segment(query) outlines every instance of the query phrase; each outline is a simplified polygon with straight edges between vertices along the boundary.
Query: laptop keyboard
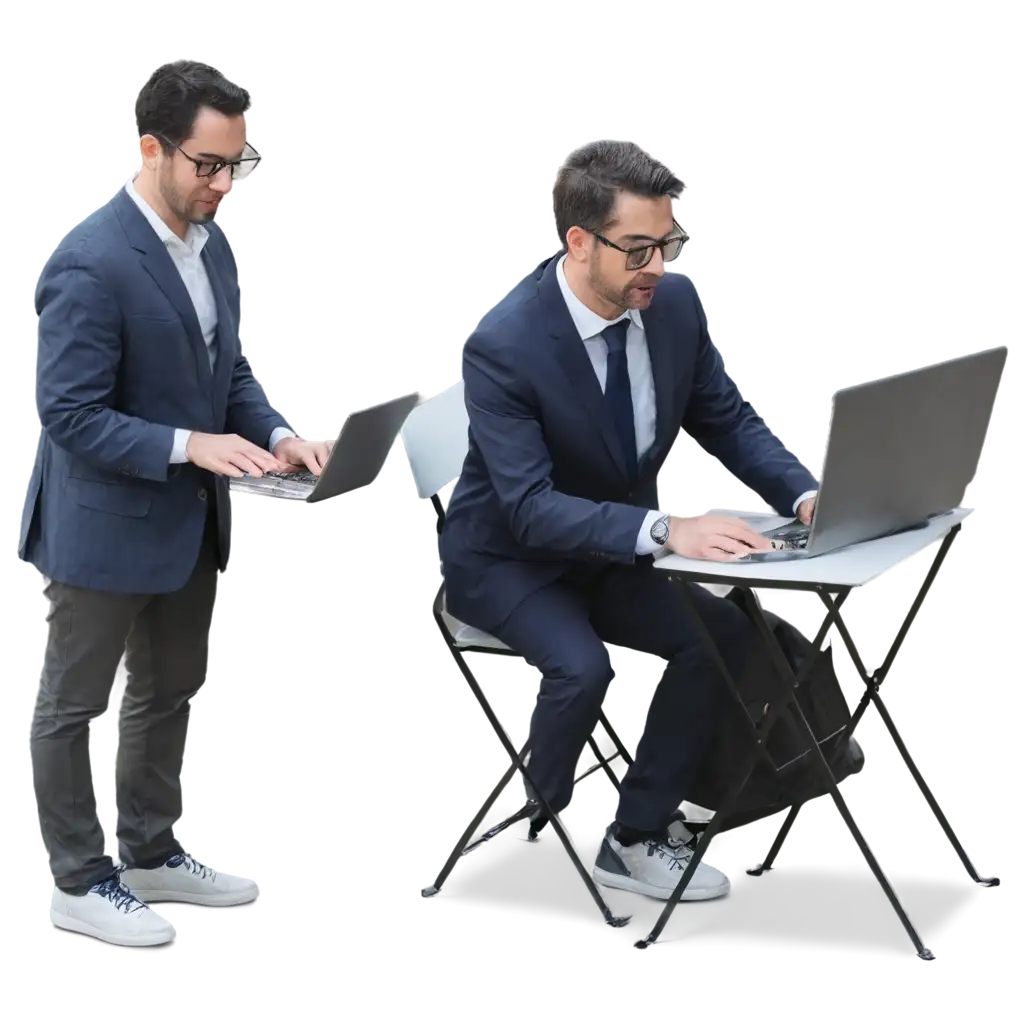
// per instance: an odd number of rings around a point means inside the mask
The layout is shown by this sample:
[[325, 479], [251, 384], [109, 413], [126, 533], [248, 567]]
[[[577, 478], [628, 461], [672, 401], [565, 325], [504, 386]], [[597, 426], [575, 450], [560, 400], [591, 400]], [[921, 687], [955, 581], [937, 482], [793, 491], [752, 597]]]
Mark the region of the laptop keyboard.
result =
[[308, 484], [315, 485], [318, 479], [318, 477], [308, 470], [300, 470], [302, 471], [288, 472], [268, 471], [263, 474], [265, 478], [278, 479], [283, 479], [291, 481], [301, 484]]
[[806, 548], [811, 528], [798, 520], [794, 520], [772, 530], [765, 531], [762, 535], [771, 542], [772, 550], [800, 550]]

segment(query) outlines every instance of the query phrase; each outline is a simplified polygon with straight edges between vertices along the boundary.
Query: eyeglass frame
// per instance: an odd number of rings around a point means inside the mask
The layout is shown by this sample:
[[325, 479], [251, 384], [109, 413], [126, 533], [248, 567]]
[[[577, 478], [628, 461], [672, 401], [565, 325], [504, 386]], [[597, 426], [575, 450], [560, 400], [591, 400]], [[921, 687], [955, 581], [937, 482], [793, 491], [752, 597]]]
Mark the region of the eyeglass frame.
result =
[[[664, 262], [670, 262], [678, 257], [683, 247], [690, 237], [686, 231], [673, 218], [673, 233], [663, 240], [629, 248], [623, 248], [597, 232], [590, 232], [599, 241], [606, 246], [627, 255], [627, 270], [641, 270], [652, 261], [655, 248], [661, 249], [663, 261], [665, 258], [664, 249], [667, 244], [679, 241], [679, 253]], [[628, 256], [638, 251], [649, 250], [649, 254], [646, 260], [638, 266], [628, 267]]]
[[[200, 160], [189, 155], [179, 145], [162, 135], [155, 136], [170, 145], [188, 160], [195, 165], [196, 177], [203, 179], [213, 178], [226, 168], [231, 168], [231, 177], [232, 181], [241, 179], [236, 179], [234, 169], [243, 163], [250, 163], [254, 164], [242, 177], [246, 177], [253, 172], [263, 158], [247, 140], [242, 157], [234, 161], [222, 160]], [[207, 174], [200, 174], [200, 166], [207, 163], [212, 164], [215, 169]], [[253, 156], [244, 156], [247, 150], [252, 152]]]

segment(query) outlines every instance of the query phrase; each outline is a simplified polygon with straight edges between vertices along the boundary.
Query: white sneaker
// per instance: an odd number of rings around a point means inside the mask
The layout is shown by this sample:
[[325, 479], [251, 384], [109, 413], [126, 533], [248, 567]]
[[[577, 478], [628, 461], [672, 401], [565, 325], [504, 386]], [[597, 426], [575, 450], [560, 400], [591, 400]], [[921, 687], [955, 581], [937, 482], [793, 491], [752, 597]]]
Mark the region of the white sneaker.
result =
[[73, 896], [55, 887], [51, 902], [50, 919], [56, 927], [88, 935], [109, 943], [125, 946], [147, 946], [164, 944], [174, 939], [175, 931], [171, 924], [151, 910], [122, 883], [119, 871], [95, 886], [82, 896]]
[[[692, 847], [669, 833], [658, 839], [641, 840], [626, 847], [616, 840], [614, 823], [607, 829], [592, 876], [600, 884], [639, 893], [668, 901], [694, 853]], [[730, 880], [721, 872], [702, 860], [679, 899], [683, 901], [699, 901], [725, 896], [730, 890]]]
[[186, 854], [172, 856], [164, 865], [154, 869], [124, 869], [123, 879], [139, 899], [148, 902], [182, 902], [208, 906], [232, 906], [253, 901], [257, 898], [259, 891], [256, 883], [250, 880], [214, 871]]

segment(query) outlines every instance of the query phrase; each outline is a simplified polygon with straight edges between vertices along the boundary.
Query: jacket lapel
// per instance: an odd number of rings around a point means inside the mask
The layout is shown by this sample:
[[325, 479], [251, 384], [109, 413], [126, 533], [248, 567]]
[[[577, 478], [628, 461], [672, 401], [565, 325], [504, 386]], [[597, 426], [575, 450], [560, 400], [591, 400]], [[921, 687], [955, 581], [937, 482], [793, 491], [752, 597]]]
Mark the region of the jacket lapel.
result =
[[196, 361], [198, 380], [203, 387], [209, 388], [213, 383], [208, 353], [192, 300], [172, 259], [165, 246], [126, 191], [122, 188], [114, 199], [115, 211], [131, 245], [141, 253], [141, 264], [181, 317]]
[[545, 322], [554, 344], [553, 349], [555, 357], [575, 396], [589, 417], [596, 433], [601, 437], [611, 459], [624, 479], [629, 479], [624, 453], [592, 364], [562, 296], [556, 275], [560, 254], [549, 261], [539, 283], [539, 298], [545, 317]]
[[218, 319], [216, 355], [214, 377], [215, 393], [219, 401], [226, 396], [237, 351], [237, 328], [226, 299], [226, 295], [217, 262], [211, 251], [212, 237], [205, 246], [201, 255], [215, 299]]

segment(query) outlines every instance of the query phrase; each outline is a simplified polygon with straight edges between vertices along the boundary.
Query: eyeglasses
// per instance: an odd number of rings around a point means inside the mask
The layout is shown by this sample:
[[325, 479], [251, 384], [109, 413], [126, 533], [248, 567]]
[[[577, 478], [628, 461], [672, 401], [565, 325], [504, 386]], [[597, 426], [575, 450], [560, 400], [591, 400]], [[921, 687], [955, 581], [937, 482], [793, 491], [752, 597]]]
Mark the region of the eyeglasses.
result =
[[593, 232], [595, 238], [606, 246], [626, 254], [626, 270], [638, 270], [648, 265], [652, 258], [656, 249], [660, 249], [664, 262], [670, 262], [678, 257], [684, 244], [689, 240], [688, 234], [679, 226], [677, 222], [673, 221], [674, 233], [669, 237], [659, 242], [631, 248], [624, 248], [612, 242], [600, 234]]
[[261, 157], [253, 147], [246, 143], [242, 156], [237, 160], [232, 161], [222, 160], [197, 159], [184, 152], [180, 147], [164, 137], [159, 136], [196, 166], [196, 176], [200, 178], [211, 178], [217, 175], [226, 167], [230, 168], [230, 172], [232, 180], [239, 180], [249, 175], [261, 161]]

